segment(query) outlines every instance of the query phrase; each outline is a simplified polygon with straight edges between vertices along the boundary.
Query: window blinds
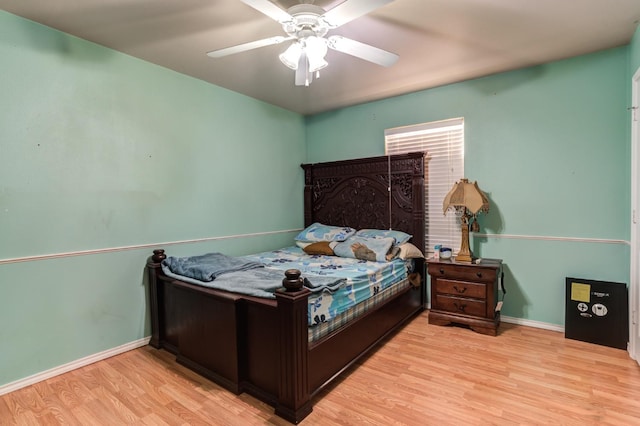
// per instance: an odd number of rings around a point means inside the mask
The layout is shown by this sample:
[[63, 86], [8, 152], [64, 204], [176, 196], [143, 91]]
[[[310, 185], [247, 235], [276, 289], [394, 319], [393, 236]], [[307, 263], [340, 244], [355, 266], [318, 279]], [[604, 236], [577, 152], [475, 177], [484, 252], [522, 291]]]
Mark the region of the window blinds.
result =
[[426, 225], [425, 234], [425, 246], [429, 254], [433, 253], [435, 245], [439, 244], [443, 246], [450, 247], [457, 253], [461, 239], [461, 224], [453, 211], [448, 211], [445, 216], [442, 210], [444, 198], [455, 182], [464, 177], [464, 118], [459, 118], [389, 129], [385, 130], [385, 149], [386, 155], [390, 155], [422, 151], [426, 153], [425, 182], [425, 221]]

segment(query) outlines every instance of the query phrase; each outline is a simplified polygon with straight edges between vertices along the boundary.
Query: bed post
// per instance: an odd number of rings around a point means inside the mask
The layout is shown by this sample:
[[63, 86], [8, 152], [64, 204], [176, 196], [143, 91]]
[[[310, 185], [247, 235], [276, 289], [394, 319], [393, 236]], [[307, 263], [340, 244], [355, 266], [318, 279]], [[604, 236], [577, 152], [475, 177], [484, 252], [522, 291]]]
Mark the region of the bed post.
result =
[[412, 207], [413, 221], [413, 229], [423, 231], [421, 232], [413, 232], [413, 243], [422, 250], [426, 256], [427, 248], [425, 245], [425, 204], [424, 181], [425, 172], [424, 153], [421, 156], [417, 157], [412, 160], [413, 167], [412, 180], [412, 197], [413, 203]]
[[[427, 252], [425, 232], [425, 203], [424, 182], [425, 170], [426, 164], [424, 160], [424, 153], [422, 155], [413, 159], [412, 194], [413, 229], [420, 232], [413, 232], [413, 242], [427, 257]], [[421, 296], [423, 308], [427, 309], [427, 275], [426, 262], [422, 259], [416, 259], [416, 271], [420, 273], [421, 277]]]
[[162, 284], [157, 280], [157, 270], [161, 267], [161, 263], [166, 257], [163, 249], [157, 249], [152, 251], [154, 254], [148, 259], [147, 264], [150, 302], [151, 326], [152, 335], [149, 344], [153, 347], [158, 349], [161, 347], [160, 338], [160, 309], [161, 303], [158, 299], [158, 295], [163, 293], [158, 287]]
[[304, 191], [303, 198], [304, 196], [304, 227], [311, 225], [313, 221], [313, 168], [308, 165], [304, 164], [300, 166], [304, 169], [304, 178], [305, 182]]
[[279, 368], [278, 399], [274, 414], [296, 424], [312, 412], [308, 380], [308, 320], [307, 316], [309, 291], [303, 285], [300, 270], [287, 270], [285, 273], [286, 277], [283, 281], [284, 288], [276, 291], [279, 321]]

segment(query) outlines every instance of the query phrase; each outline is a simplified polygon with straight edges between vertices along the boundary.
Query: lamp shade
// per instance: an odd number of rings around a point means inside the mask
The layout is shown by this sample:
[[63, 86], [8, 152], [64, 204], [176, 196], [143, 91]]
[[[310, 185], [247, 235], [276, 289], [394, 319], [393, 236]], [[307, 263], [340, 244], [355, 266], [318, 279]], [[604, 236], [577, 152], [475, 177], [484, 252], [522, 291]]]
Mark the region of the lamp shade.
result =
[[303, 48], [300, 42], [295, 42], [288, 47], [279, 57], [282, 63], [295, 71], [298, 67]]
[[479, 188], [476, 181], [472, 182], [464, 178], [455, 183], [453, 187], [446, 196], [443, 203], [443, 214], [450, 208], [462, 209], [463, 208], [469, 211], [472, 215], [476, 215], [479, 211], [488, 212], [489, 210], [489, 202], [486, 196]]
[[326, 40], [322, 38], [314, 36], [311, 36], [304, 39], [305, 46], [304, 49], [309, 62], [309, 72], [315, 72], [327, 66], [328, 64], [324, 58], [328, 51]]

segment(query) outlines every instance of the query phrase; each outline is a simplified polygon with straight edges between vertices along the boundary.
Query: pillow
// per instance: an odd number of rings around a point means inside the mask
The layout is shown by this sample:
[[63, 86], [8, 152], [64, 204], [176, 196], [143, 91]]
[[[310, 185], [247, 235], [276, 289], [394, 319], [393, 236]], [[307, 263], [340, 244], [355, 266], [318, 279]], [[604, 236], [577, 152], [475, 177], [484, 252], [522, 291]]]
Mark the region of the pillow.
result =
[[396, 245], [402, 244], [410, 240], [412, 236], [404, 232], [395, 230], [368, 229], [361, 229], [354, 234], [361, 237], [370, 238], [393, 238]]
[[331, 245], [336, 244], [328, 241], [322, 241], [320, 242], [315, 242], [310, 244], [303, 248], [304, 252], [311, 255], [322, 255], [333, 256], [334, 252]]
[[340, 227], [320, 224], [316, 222], [306, 228], [298, 234], [295, 238], [296, 241], [314, 242], [321, 241], [344, 241], [349, 237], [355, 233], [355, 229], [348, 227]]
[[354, 258], [371, 261], [386, 262], [386, 255], [394, 244], [394, 238], [366, 238], [358, 236], [352, 236], [345, 241], [337, 244], [333, 249], [336, 256]]
[[398, 257], [404, 260], [414, 258], [424, 258], [424, 255], [419, 248], [414, 245], [410, 243], [405, 243], [398, 246], [399, 250]]
[[389, 251], [386, 255], [386, 261], [389, 262], [396, 258], [399, 255], [400, 251], [400, 247], [397, 245], [393, 245]]

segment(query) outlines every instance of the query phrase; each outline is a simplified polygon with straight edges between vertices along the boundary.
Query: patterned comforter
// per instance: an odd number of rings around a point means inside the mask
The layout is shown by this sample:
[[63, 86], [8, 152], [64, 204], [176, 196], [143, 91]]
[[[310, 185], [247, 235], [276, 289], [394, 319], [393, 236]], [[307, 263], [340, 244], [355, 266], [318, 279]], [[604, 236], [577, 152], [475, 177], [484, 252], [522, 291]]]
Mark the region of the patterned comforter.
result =
[[298, 269], [302, 272], [302, 276], [323, 276], [339, 278], [346, 278], [346, 282], [334, 291], [325, 290], [321, 292], [313, 293], [309, 296], [309, 307], [308, 311], [309, 325], [313, 325], [328, 321], [350, 308], [407, 277], [411, 267], [412, 262], [399, 259], [389, 262], [374, 262], [335, 256], [308, 255], [297, 246], [245, 256], [241, 259], [262, 263], [268, 268], [278, 269], [283, 271], [287, 269]]

